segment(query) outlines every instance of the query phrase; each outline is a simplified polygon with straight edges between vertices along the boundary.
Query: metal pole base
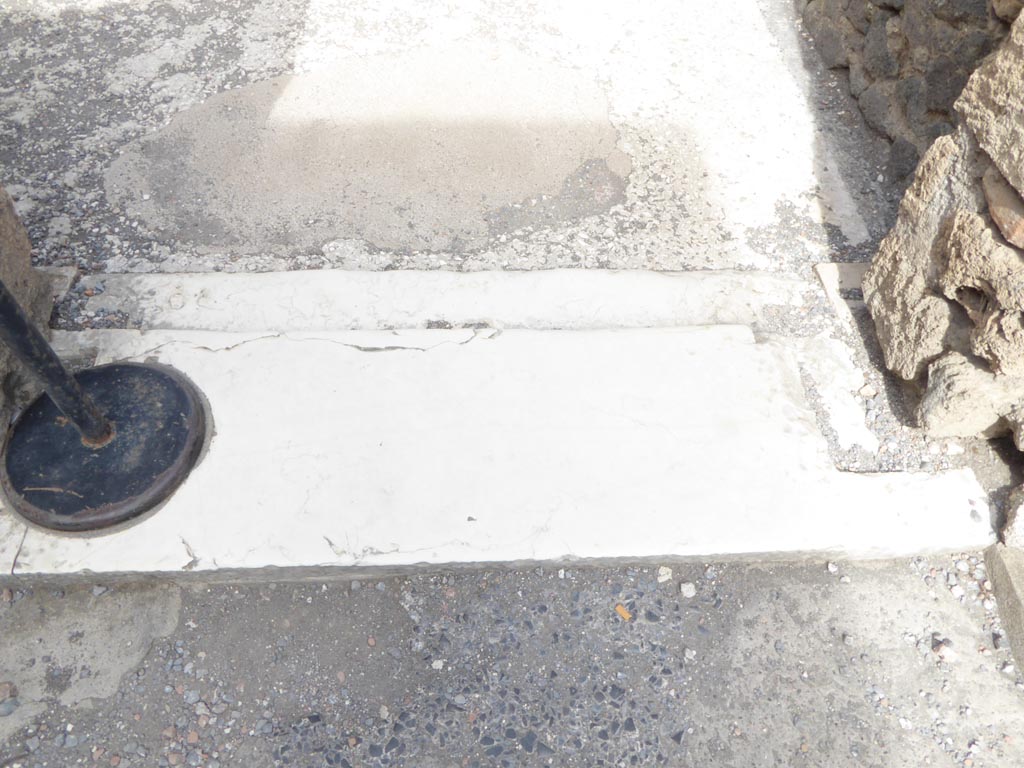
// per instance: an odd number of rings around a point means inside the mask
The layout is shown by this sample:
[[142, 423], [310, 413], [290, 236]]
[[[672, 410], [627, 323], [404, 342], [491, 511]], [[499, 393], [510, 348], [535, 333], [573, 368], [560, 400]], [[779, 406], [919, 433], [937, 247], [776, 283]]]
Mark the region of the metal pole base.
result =
[[12, 509], [32, 523], [50, 529], [71, 532], [95, 531], [117, 525], [145, 513], [169, 497], [188, 475], [199, 457], [205, 438], [205, 415], [197, 388], [180, 373], [162, 366], [120, 362], [85, 370], [75, 376], [82, 389], [114, 425], [113, 437], [100, 446], [90, 446], [45, 393], [35, 400], [11, 426], [0, 460], [0, 482]]

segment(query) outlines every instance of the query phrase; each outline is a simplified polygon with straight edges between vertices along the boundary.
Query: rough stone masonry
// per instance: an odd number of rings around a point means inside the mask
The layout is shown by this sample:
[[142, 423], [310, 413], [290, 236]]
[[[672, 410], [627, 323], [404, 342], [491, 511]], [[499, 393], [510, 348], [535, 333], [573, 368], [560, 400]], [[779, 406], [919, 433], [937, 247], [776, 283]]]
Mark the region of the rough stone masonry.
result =
[[973, 73], [954, 108], [962, 120], [953, 134], [939, 137], [926, 153], [901, 204], [896, 224], [884, 240], [864, 280], [864, 290], [888, 367], [904, 379], [920, 384], [924, 389], [917, 416], [925, 430], [933, 436], [993, 436], [1012, 431], [1018, 448], [1024, 449], [1024, 198], [1024, 19], [1017, 19], [1006, 41]]
[[849, 87], [869, 126], [892, 141], [889, 160], [890, 173], [901, 178], [913, 173], [920, 156], [937, 137], [953, 132], [956, 121], [953, 104], [976, 65], [1006, 37], [1009, 25], [1021, 10], [1023, 0], [798, 0], [804, 22], [827, 66], [847, 71]]

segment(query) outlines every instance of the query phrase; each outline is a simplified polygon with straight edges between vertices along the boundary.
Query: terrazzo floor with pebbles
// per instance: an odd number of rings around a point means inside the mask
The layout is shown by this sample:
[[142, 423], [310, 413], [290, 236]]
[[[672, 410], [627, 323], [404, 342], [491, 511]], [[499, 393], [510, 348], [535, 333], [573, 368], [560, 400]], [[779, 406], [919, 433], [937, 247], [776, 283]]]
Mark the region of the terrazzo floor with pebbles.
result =
[[882, 563], [688, 563], [477, 571], [320, 581], [220, 584], [11, 584], [1, 593], [0, 632], [8, 649], [0, 663], [8, 697], [0, 708], [0, 763], [4, 768], [83, 765], [136, 766], [349, 766], [743, 766], [1007, 766], [1024, 764], [1024, 686], [1007, 649], [983, 564], [975, 554]]

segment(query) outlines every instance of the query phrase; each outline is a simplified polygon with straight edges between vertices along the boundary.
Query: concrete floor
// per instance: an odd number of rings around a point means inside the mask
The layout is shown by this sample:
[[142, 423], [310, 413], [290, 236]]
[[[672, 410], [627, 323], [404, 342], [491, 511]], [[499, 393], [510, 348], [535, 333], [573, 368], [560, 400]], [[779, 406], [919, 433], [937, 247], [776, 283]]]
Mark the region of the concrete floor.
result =
[[100, 0], [80, 6], [20, 0], [5, 11], [3, 81], [11, 84], [0, 95], [0, 168], [28, 223], [41, 260], [99, 272], [279, 270], [310, 267], [464, 269], [583, 267], [670, 269], [792, 269], [816, 260], [864, 258], [883, 231], [898, 184], [884, 165], [885, 143], [865, 132], [854, 104], [808, 49], [790, 3], [780, 0], [742, 4], [725, 13], [710, 3], [650, 2], [640, 11], [609, 2], [548, 1], [510, 7], [497, 2], [356, 3], [328, 0], [281, 4], [258, 0], [117, 5]]
[[950, 766], [1003, 768], [1024, 762], [1024, 684], [1013, 666], [976, 556], [878, 563], [676, 564], [668, 574], [655, 565], [444, 572], [422, 575], [296, 581], [54, 584], [22, 583], [0, 599], [0, 680], [17, 684], [19, 705], [0, 717], [1, 766], [306, 766], [690, 766], [733, 768], [800, 766], [907, 768]]

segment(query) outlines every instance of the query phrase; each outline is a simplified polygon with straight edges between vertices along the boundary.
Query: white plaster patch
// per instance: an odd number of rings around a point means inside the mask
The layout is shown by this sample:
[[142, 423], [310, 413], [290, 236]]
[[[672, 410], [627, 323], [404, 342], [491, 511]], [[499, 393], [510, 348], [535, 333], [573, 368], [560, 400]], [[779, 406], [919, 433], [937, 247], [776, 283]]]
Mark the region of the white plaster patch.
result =
[[855, 305], [863, 306], [863, 302], [842, 297], [842, 291], [855, 289], [860, 291], [865, 272], [870, 266], [870, 261], [861, 263], [817, 263], [814, 268], [829, 301], [836, 313], [837, 317], [847, 328], [852, 329], [854, 324], [851, 308]]
[[231, 331], [302, 331], [419, 328], [446, 323], [453, 327], [484, 324], [496, 328], [577, 329], [656, 327], [702, 324], [761, 324], [769, 307], [801, 307], [808, 285], [796, 279], [760, 273], [728, 272], [657, 273], [640, 271], [554, 270], [539, 272], [485, 272], [471, 273], [396, 271], [373, 273], [338, 270], [262, 274], [205, 274], [95, 275], [82, 279], [82, 288], [102, 290], [87, 300], [87, 310], [126, 311], [133, 323], [144, 328]]
[[838, 160], [832, 152], [828, 151], [820, 140], [815, 140], [816, 151], [812, 170], [819, 182], [815, 196], [819, 208], [817, 220], [838, 227], [844, 236], [851, 245], [858, 245], [866, 241], [870, 236], [865, 221], [861, 216], [838, 167]]
[[[792, 41], [777, 41], [766, 22], [764, 10], [756, 3], [732, 3], [726, 13], [718, 3], [690, 3], [682, 14], [676, 4], [656, 2], [639, 15], [629, 4], [593, 3], [586, 0], [560, 0], [537, 7], [542, 26], [554, 28], [575, 45], [571, 55], [607, 78], [613, 110], [653, 132], [665, 133], [664, 125], [683, 127], [687, 144], [664, 158], [665, 167], [679, 174], [681, 181], [706, 184], [704, 213], [721, 214], [724, 226], [740, 238], [750, 228], [774, 225], [779, 203], [787, 202], [817, 221], [838, 226], [851, 245], [865, 241], [869, 235], [834, 158], [820, 135], [806, 71], [787, 56], [786, 45], [798, 44], [795, 27]], [[751, 254], [752, 264], [762, 266], [763, 258]]]
[[843, 341], [821, 334], [812, 338], [801, 340], [788, 339], [782, 342], [795, 347], [801, 364], [814, 383], [836, 437], [839, 447], [845, 450], [858, 446], [872, 453], [877, 453], [880, 442], [866, 425], [863, 405], [855, 393], [864, 386], [866, 381], [864, 373], [854, 362], [849, 348]]
[[777, 552], [828, 552], [873, 557], [985, 546], [993, 540], [983, 491], [970, 473], [855, 475], [835, 471], [802, 392], [795, 357], [780, 345], [756, 343], [748, 328], [722, 326], [681, 329], [606, 331], [435, 331], [269, 334], [103, 331], [56, 335], [60, 350], [96, 347], [99, 360], [156, 358], [187, 373], [210, 399], [216, 431], [208, 455], [165, 507], [132, 528], [99, 538], [74, 538], [30, 530], [18, 561], [17, 573], [164, 571], [327, 565], [376, 565]]

